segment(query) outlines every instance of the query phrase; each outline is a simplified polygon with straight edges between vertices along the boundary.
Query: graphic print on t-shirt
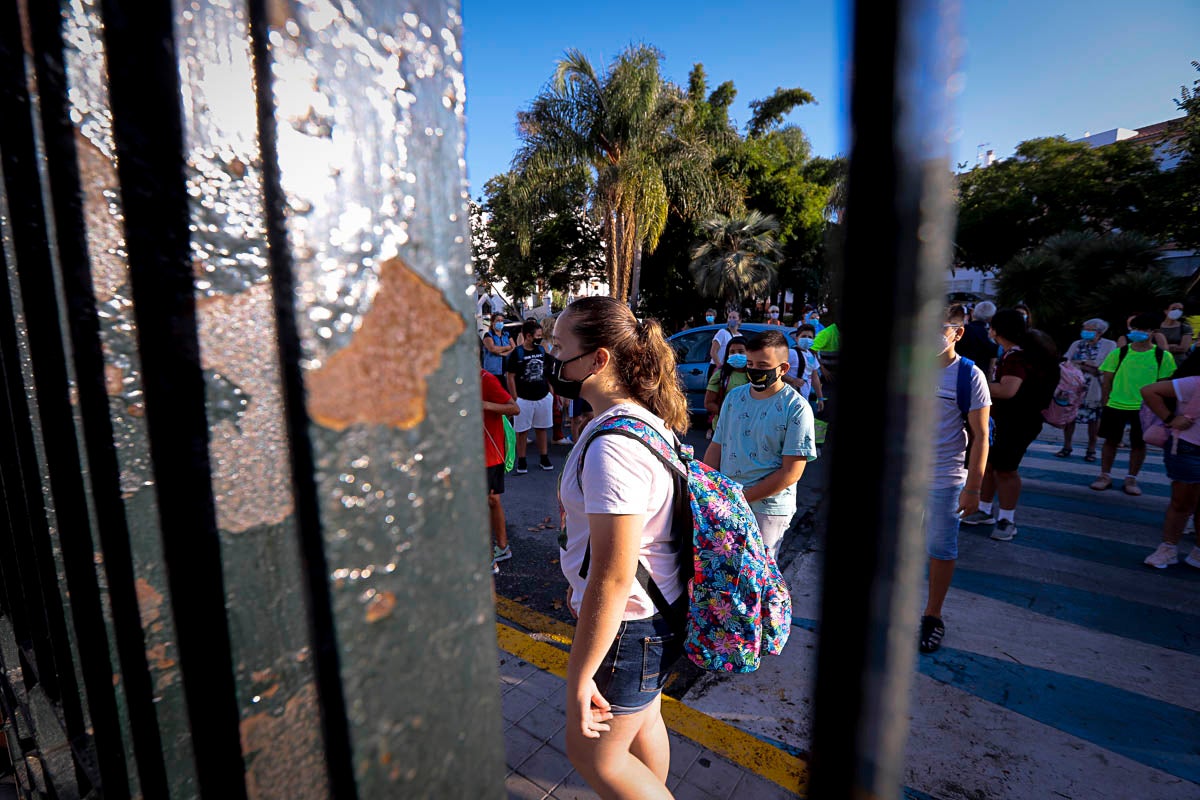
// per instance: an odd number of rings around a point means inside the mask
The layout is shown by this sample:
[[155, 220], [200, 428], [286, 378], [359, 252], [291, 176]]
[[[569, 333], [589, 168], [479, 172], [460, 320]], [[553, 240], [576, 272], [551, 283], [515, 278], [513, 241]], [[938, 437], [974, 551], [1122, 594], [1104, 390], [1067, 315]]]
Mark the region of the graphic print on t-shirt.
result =
[[533, 350], [527, 350], [523, 347], [519, 347], [510, 355], [506, 370], [515, 376], [517, 394], [520, 399], [533, 401], [542, 400], [549, 392], [549, 386], [545, 373], [545, 351], [540, 345]]

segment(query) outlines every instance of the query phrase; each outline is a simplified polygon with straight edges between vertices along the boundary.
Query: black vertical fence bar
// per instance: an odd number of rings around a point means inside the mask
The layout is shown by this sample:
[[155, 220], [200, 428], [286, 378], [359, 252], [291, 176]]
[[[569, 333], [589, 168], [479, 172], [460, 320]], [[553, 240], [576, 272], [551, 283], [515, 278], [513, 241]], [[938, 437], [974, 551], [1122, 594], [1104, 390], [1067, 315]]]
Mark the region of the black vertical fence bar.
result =
[[[947, 152], [946, 71], [944, 57], [951, 32], [949, 0], [888, 0], [855, 3], [851, 108], [852, 137], [842, 302], [877, 309], [873, 327], [847, 326], [842, 343], [835, 424], [877, 439], [868, 456], [837, 441], [832, 453], [812, 755], [811, 797], [841, 799], [899, 797], [919, 615], [923, 515], [928, 470], [935, 364], [931, 352], [945, 295], [939, 286], [950, 258], [950, 163]], [[879, 391], [880, 372], [887, 377], [882, 396]], [[854, 365], [869, 363], [872, 370], [855, 370]]]
[[190, 252], [194, 275], [198, 335], [206, 388], [210, 467], [226, 594], [247, 790], [252, 797], [286, 800], [322, 800], [330, 794], [305, 595], [299, 589], [304, 583], [282, 392], [274, 296], [270, 269], [249, 12], [243, 3], [193, 5], [177, 1], [175, 20], [176, 51], [181, 82], [185, 171], [190, 218]]
[[296, 527], [301, 546], [304, 571], [303, 582], [309, 601], [309, 627], [325, 748], [330, 797], [339, 800], [355, 800], [358, 796], [355, 780], [337, 640], [332, 611], [328, 565], [323, 542], [312, 445], [308, 435], [308, 421], [301, 365], [302, 351], [297, 323], [296, 280], [286, 224], [286, 202], [280, 181], [272, 67], [269, 40], [271, 21], [267, 11], [267, 0], [249, 0], [249, 9], [259, 143], [261, 153], [265, 219], [278, 340], [281, 385], [291, 460]]
[[[466, 324], [472, 307], [463, 162], [463, 88], [457, 3], [376, 0], [350, 6], [310, 2], [264, 3], [279, 197], [287, 238], [273, 236], [274, 257], [292, 265], [293, 331], [283, 334], [284, 375], [299, 371], [304, 393], [289, 393], [289, 402], [303, 401], [292, 426], [298, 470], [311, 452], [317, 518], [327, 575], [355, 786], [358, 797], [498, 797], [504, 790], [497, 670], [480, 441], [477, 345]], [[287, 343], [293, 334], [301, 345], [297, 353]]]
[[185, 183], [179, 71], [171, 5], [105, 0], [101, 4], [113, 129], [124, 210], [124, 230], [137, 327], [147, 425], [171, 593], [192, 743], [201, 795], [232, 800], [246, 796], [237, 704], [209, 458], [206, 388], [199, 348], [189, 234], [190, 217]]

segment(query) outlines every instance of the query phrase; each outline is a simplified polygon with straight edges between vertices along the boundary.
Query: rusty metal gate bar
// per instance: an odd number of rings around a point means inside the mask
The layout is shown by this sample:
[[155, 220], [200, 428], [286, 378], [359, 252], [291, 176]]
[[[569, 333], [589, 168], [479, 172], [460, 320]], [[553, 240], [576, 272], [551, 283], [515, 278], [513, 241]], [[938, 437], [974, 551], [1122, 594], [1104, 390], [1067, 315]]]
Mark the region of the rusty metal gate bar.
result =
[[[872, 326], [848, 325], [842, 335], [841, 364], [871, 364], [871, 369], [839, 369], [836, 419], [843, 437], [832, 449], [813, 736], [811, 796], [824, 800], [899, 797], [909, 720], [907, 711], [914, 666], [921, 585], [922, 521], [928, 478], [935, 364], [931, 351], [945, 297], [940, 285], [950, 260], [952, 209], [950, 186], [948, 82], [955, 30], [951, 0], [885, 0], [855, 3], [851, 105], [852, 143], [848, 188], [842, 305], [875, 309]], [[876, 437], [876, 447], [847, 447], [850, 428], [856, 437]], [[880, 366], [887, 379], [880, 394]]]
[[[466, 320], [471, 307], [462, 147], [461, 19], [445, 3], [130, 3], [119, 0], [66, 0], [59, 4], [0, 0], [4, 117], [0, 227], [8, 292], [0, 300], [0, 362], [5, 388], [0, 425], [5, 528], [0, 533], [0, 706], [25, 797], [271, 797], [488, 796], [502, 793], [502, 752], [481, 466], [476, 352]], [[438, 334], [417, 359], [390, 344], [414, 341], [432, 324]]]

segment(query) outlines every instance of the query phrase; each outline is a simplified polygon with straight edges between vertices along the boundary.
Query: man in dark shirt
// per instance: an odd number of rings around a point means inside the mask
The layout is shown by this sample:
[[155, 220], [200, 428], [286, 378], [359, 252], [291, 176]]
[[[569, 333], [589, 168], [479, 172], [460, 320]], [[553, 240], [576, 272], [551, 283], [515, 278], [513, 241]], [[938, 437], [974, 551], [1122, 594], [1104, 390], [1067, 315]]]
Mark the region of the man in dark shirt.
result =
[[996, 311], [995, 305], [989, 301], [983, 301], [976, 305], [971, 313], [971, 322], [966, 325], [963, 335], [956, 348], [957, 354], [974, 362], [984, 373], [986, 377], [991, 378], [994, 361], [999, 357], [998, 346], [989, 339], [988, 332], [990, 323]]
[[552, 470], [553, 466], [548, 458], [549, 431], [553, 424], [553, 402], [547, 377], [547, 354], [542, 345], [543, 329], [535, 319], [528, 319], [523, 325], [520, 344], [508, 357], [506, 365], [507, 378], [510, 394], [516, 397], [520, 412], [514, 423], [517, 461], [515, 470], [517, 474], [527, 474], [526, 452], [528, 431], [532, 428], [535, 432], [535, 439], [540, 455], [540, 465], [543, 470]]

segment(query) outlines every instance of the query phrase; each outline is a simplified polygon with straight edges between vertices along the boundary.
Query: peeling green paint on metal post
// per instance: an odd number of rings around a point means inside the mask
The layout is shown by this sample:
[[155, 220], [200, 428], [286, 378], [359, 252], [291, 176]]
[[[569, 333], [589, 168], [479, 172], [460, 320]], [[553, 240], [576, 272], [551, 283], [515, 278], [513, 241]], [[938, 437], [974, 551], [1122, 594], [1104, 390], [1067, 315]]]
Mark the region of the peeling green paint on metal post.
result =
[[491, 603], [477, 352], [466, 332], [472, 291], [463, 154], [463, 87], [458, 6], [440, 2], [360, 3], [353, 6], [309, 1], [269, 4], [269, 47], [280, 188], [294, 282], [294, 301], [311, 449], [357, 793], [361, 797], [499, 796], [503, 791], [503, 758]]

